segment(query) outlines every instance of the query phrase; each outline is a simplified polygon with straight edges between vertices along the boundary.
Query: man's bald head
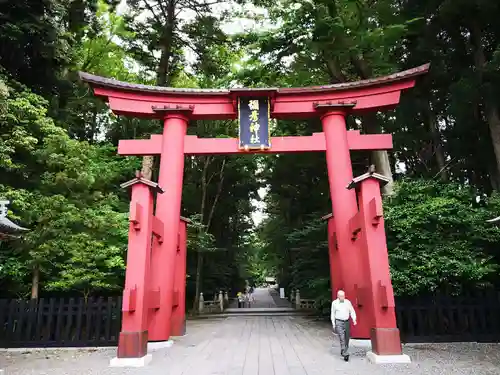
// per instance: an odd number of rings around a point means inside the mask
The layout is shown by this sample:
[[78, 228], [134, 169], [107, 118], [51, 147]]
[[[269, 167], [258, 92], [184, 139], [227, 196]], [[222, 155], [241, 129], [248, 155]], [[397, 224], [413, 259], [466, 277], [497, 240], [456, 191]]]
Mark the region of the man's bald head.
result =
[[345, 292], [343, 290], [339, 290], [337, 293], [337, 298], [342, 301], [345, 299]]

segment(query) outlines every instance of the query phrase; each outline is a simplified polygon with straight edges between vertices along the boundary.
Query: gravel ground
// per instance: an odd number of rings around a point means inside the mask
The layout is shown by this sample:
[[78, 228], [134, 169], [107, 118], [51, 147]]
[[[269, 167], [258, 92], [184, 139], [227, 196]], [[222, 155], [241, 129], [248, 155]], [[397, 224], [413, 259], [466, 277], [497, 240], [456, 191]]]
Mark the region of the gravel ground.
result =
[[124, 374], [171, 375], [313, 375], [335, 374], [346, 375], [402, 375], [406, 374], [447, 375], [500, 375], [500, 344], [483, 344], [469, 343], [405, 345], [404, 352], [410, 356], [413, 362], [408, 365], [372, 365], [365, 357], [367, 348], [357, 344], [351, 348], [351, 361], [345, 364], [338, 354], [339, 348], [336, 340], [332, 348], [332, 335], [324, 325], [296, 317], [240, 317], [232, 318], [189, 322], [187, 336], [177, 339], [172, 347], [154, 352], [152, 364], [144, 368], [132, 369], [108, 368], [109, 360], [117, 353], [115, 348], [84, 350], [0, 351], [0, 368], [5, 368], [5, 375], [31, 374], [61, 375], [65, 374], [92, 375], [120, 375]]

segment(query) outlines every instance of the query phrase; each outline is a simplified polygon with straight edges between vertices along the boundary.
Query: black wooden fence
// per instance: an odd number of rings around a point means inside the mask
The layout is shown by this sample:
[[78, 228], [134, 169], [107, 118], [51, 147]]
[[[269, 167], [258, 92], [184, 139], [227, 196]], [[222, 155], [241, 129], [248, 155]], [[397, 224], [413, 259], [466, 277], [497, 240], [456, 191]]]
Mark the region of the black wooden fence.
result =
[[409, 298], [398, 298], [396, 302], [397, 320], [403, 342], [500, 342], [500, 291], [480, 291], [459, 296], [435, 295], [431, 297]]
[[117, 344], [121, 320], [121, 297], [100, 297], [96, 298], [56, 298], [33, 300], [10, 300], [0, 299], [0, 347], [65, 347], [96, 346], [112, 346]]
[[[42, 298], [37, 301], [11, 300], [0, 299], [0, 347], [43, 347], [116, 346], [121, 320], [121, 297], [92, 297], [87, 299], [81, 298]], [[482, 292], [459, 297], [443, 296], [436, 296], [424, 298], [398, 298], [396, 302], [397, 306], [397, 318], [403, 342], [451, 342], [455, 341], [500, 342], [500, 291], [498, 292]]]

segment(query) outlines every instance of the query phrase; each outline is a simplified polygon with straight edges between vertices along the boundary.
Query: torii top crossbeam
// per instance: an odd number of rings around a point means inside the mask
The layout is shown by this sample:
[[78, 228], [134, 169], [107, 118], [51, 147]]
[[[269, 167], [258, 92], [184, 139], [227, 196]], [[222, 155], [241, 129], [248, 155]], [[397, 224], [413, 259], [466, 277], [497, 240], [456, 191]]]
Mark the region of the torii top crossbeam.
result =
[[401, 91], [414, 86], [416, 77], [425, 74], [429, 68], [429, 63], [416, 68], [383, 77], [346, 83], [298, 88], [270, 88], [206, 89], [160, 87], [128, 83], [80, 72], [80, 76], [83, 81], [87, 82], [93, 86], [95, 95], [106, 98], [114, 113], [136, 117], [161, 118], [160, 114], [153, 109], [157, 107], [171, 106], [171, 108], [192, 106], [191, 119], [236, 119], [238, 114], [237, 107], [237, 97], [242, 95], [267, 96], [271, 97], [271, 118], [304, 118], [317, 116], [317, 105], [337, 103], [342, 104], [354, 103], [353, 113], [389, 108], [398, 105]]
[[[414, 87], [417, 78], [429, 71], [429, 63], [415, 68], [387, 76], [353, 82], [300, 88], [272, 88], [200, 89], [161, 87], [127, 83], [82, 72], [80, 78], [91, 85], [96, 95], [108, 101], [111, 110], [116, 114], [142, 118], [161, 119], [168, 113], [179, 112], [185, 113], [191, 120], [207, 120], [236, 119], [238, 115], [238, 98], [243, 96], [268, 97], [270, 105], [270, 117], [278, 119], [300, 119], [318, 117], [324, 109], [335, 107], [349, 108], [349, 113], [358, 114], [394, 108], [399, 102], [401, 91]], [[315, 151], [325, 151], [325, 143], [323, 133], [310, 136], [294, 137], [272, 137], [273, 148], [262, 152], [273, 153]], [[202, 139], [195, 136], [186, 136], [184, 150], [185, 154], [227, 154], [244, 152], [238, 148], [237, 139]], [[351, 150], [380, 150], [392, 148], [392, 138], [389, 134], [362, 135], [357, 131], [349, 131], [349, 146]], [[161, 135], [153, 135], [150, 140], [122, 140], [119, 145], [119, 155], [148, 155], [160, 153]]]

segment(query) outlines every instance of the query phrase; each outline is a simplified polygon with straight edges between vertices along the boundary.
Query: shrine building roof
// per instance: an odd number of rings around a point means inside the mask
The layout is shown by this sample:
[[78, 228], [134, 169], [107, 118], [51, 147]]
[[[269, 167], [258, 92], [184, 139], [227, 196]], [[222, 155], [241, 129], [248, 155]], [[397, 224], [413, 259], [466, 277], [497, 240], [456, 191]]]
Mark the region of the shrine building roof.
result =
[[22, 227], [16, 224], [6, 217], [1, 217], [0, 215], [0, 233], [8, 234], [12, 234], [24, 231], [27, 231], [28, 229]]
[[11, 235], [20, 232], [29, 230], [16, 224], [6, 217], [8, 211], [7, 207], [10, 202], [8, 200], [4, 200], [0, 199], [0, 235]]

